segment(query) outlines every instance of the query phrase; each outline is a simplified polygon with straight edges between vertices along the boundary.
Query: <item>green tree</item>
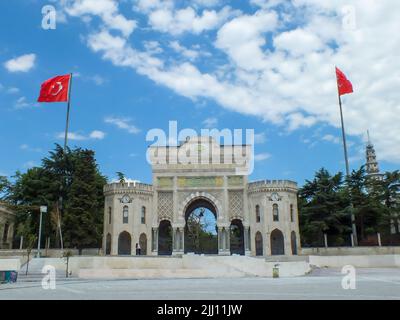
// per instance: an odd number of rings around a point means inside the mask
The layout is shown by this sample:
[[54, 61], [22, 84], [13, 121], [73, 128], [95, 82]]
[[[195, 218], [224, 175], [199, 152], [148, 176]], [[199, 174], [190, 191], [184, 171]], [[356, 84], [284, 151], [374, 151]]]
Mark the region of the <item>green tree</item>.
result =
[[39, 206], [47, 205], [49, 214], [43, 215], [43, 235], [51, 238], [52, 243], [59, 243], [57, 227], [59, 209], [62, 203], [62, 228], [66, 246], [81, 248], [88, 246], [99, 246], [101, 241], [101, 235], [103, 215], [103, 187], [106, 182], [105, 177], [100, 174], [95, 160], [93, 151], [79, 148], [67, 149], [65, 155], [63, 149], [60, 145], [56, 145], [55, 149], [50, 152], [48, 157], [44, 158], [40, 167], [31, 168], [25, 173], [17, 172], [14, 178], [14, 182], [10, 188], [8, 199], [17, 212], [17, 224], [25, 224], [29, 213], [31, 214], [30, 227], [33, 233], [37, 233], [39, 217]]
[[11, 184], [5, 176], [0, 176], [0, 200], [2, 200], [6, 199], [10, 191]]
[[126, 179], [125, 174], [121, 172], [116, 172], [117, 178], [118, 176], [119, 183], [125, 183]]
[[375, 198], [370, 195], [371, 190], [369, 187], [369, 179], [363, 166], [358, 170], [353, 170], [350, 176], [346, 180], [346, 185], [344, 188], [345, 193], [351, 201], [353, 207], [352, 209], [355, 216], [357, 229], [358, 239], [360, 242], [367, 238], [368, 234], [373, 234], [375, 235], [378, 230], [381, 209], [380, 211], [379, 201], [378, 204]]
[[305, 185], [299, 191], [300, 227], [303, 243], [315, 246], [322, 245], [324, 233], [336, 237], [337, 244], [341, 244], [345, 241], [342, 235], [349, 231], [348, 214], [344, 211], [349, 204], [348, 199], [342, 189], [343, 184], [342, 173], [338, 173], [332, 176], [326, 169], [322, 168], [316, 174], [312, 182], [307, 180]]

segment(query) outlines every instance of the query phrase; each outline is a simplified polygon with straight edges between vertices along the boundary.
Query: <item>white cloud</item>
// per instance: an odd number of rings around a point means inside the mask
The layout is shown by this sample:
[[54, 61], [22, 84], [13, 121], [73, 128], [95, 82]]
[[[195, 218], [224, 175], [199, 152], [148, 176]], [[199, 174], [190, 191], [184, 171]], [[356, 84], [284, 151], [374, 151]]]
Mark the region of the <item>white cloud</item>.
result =
[[324, 141], [326, 141], [331, 142], [335, 144], [340, 144], [341, 141], [339, 137], [331, 135], [332, 134], [327, 134], [322, 137], [323, 142]]
[[[374, 143], [380, 159], [400, 163], [400, 90], [400, 60], [397, 55], [400, 50], [400, 39], [392, 35], [400, 28], [400, 21], [396, 13], [400, 10], [400, 4], [389, 0], [373, 1], [356, 0], [352, 1], [356, 14], [356, 29], [350, 29], [345, 25], [342, 10], [349, 1], [339, 0], [334, 2], [310, 0], [276, 1], [264, 2], [260, 0], [253, 0], [252, 3], [261, 7], [257, 12], [226, 17], [224, 22], [194, 24], [200, 22], [206, 11], [198, 12], [193, 9], [175, 9], [171, 4], [164, 6], [161, 1], [140, 1], [147, 4], [147, 13], [150, 17], [156, 13], [159, 19], [149, 20], [154, 30], [178, 35], [189, 31], [203, 37], [210, 45], [214, 44], [219, 58], [223, 52], [227, 59], [219, 61], [214, 68], [212, 63], [205, 68], [186, 56], [186, 61], [170, 63], [168, 57], [153, 57], [154, 52], [140, 50], [123, 37], [111, 35], [108, 29], [90, 34], [87, 43], [92, 50], [117, 66], [128, 67], [177, 93], [190, 99], [205, 98], [211, 99], [224, 108], [247, 115], [251, 115], [291, 131], [320, 124], [326, 124], [340, 129], [340, 122], [334, 66], [338, 65], [352, 81], [355, 90], [354, 94], [343, 97], [343, 102], [346, 131], [349, 136], [360, 137], [369, 128], [374, 137]], [[279, 3], [290, 9], [282, 13], [273, 8]], [[206, 34], [208, 27], [219, 28], [216, 37], [212, 32]], [[154, 40], [159, 40], [161, 35], [154, 33]]]
[[86, 17], [89, 15], [100, 16], [104, 24], [110, 29], [117, 30], [121, 32], [126, 38], [133, 32], [137, 25], [137, 22], [126, 18], [122, 15], [118, 13], [118, 1], [112, 0], [75, 0], [72, 4], [68, 5], [65, 9], [68, 15], [76, 17]]
[[14, 109], [24, 109], [28, 108], [37, 107], [39, 104], [35, 102], [36, 103], [28, 102], [26, 98], [27, 97], [21, 96], [23, 97], [18, 98], [16, 102], [15, 101]]
[[[87, 140], [101, 140], [105, 138], [105, 133], [101, 131], [97, 130], [95, 130], [86, 135], [86, 134], [83, 133], [77, 132], [68, 132], [68, 140], [82, 141]], [[57, 138], [60, 139], [64, 139], [65, 137], [65, 132], [61, 132], [57, 134]]]
[[267, 140], [266, 136], [264, 132], [256, 134], [254, 136], [254, 143], [257, 144], [261, 144], [266, 142]]
[[112, 124], [123, 130], [127, 131], [128, 133], [135, 134], [139, 133], [140, 131], [137, 127], [130, 123], [131, 121], [132, 120], [128, 118], [112, 117], [107, 117], [104, 119], [105, 123]]
[[200, 15], [191, 7], [189, 7], [173, 11], [169, 8], [159, 8], [153, 11], [149, 15], [149, 23], [153, 29], [163, 32], [169, 33], [173, 35], [179, 35], [185, 32], [190, 32], [198, 35], [204, 31], [215, 29], [230, 17], [238, 12], [232, 11], [230, 7], [226, 6], [219, 11], [211, 10], [204, 10]]
[[254, 155], [254, 161], [259, 162], [264, 161], [270, 158], [272, 156], [268, 153], [262, 153]]
[[97, 139], [100, 140], [104, 139], [105, 135], [105, 133], [101, 131], [97, 130], [95, 130], [90, 133], [89, 138], [93, 139]]
[[218, 119], [214, 117], [210, 117], [210, 118], [205, 119], [202, 123], [205, 127], [206, 128], [215, 128], [218, 124]]
[[4, 64], [5, 68], [10, 72], [27, 72], [33, 68], [35, 64], [36, 56], [35, 54], [26, 54], [13, 59], [7, 60]]
[[189, 49], [181, 45], [180, 44], [178, 41], [171, 41], [169, 45], [175, 52], [179, 53], [183, 56], [192, 61], [198, 58], [200, 54], [200, 52], [195, 50]]

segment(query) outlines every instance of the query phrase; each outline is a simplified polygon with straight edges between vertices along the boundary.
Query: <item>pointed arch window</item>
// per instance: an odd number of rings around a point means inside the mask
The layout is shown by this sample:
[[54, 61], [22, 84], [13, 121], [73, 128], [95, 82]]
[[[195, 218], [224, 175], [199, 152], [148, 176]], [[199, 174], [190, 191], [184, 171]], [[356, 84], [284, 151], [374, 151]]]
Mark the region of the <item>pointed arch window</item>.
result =
[[279, 209], [278, 204], [273, 204], [273, 221], [279, 221]]
[[294, 211], [293, 204], [290, 204], [290, 221], [293, 222], [294, 222]]
[[146, 207], [144, 206], [142, 206], [141, 213], [141, 224], [146, 224]]
[[257, 204], [255, 208], [256, 218], [256, 222], [259, 223], [261, 222], [260, 210], [260, 206], [258, 205]]
[[126, 224], [128, 223], [129, 219], [129, 210], [128, 206], [124, 206], [123, 209], [123, 223]]

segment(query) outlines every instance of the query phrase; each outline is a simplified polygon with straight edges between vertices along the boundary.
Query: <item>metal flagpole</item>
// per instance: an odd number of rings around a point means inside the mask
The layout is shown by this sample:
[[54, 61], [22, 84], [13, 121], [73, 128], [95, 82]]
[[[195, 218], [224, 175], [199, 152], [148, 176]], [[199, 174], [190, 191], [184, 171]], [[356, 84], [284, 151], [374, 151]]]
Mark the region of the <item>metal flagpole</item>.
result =
[[[68, 139], [69, 119], [70, 109], [71, 95], [72, 77], [72, 73], [70, 73], [70, 76], [68, 88], [68, 100], [67, 107], [66, 124], [65, 131], [64, 148], [63, 150], [65, 163], [67, 158], [66, 156]], [[61, 214], [59, 209], [58, 211], [58, 224], [60, 236], [60, 243], [61, 249], [63, 252], [63, 241], [61, 223]], [[61, 194], [60, 196], [60, 204], [61, 210], [63, 207], [63, 199]], [[62, 186], [61, 184], [61, 188], [62, 190]]]
[[[346, 169], [346, 175], [349, 179], [350, 173], [348, 157], [346, 139], [345, 133], [343, 116], [342, 105], [341, 97], [339, 87], [338, 85], [338, 94], [340, 111], [341, 123], [342, 132], [343, 144], [345, 161]], [[357, 231], [355, 221], [355, 217], [353, 212], [353, 208], [352, 199], [350, 203], [351, 222], [352, 228], [353, 242], [356, 247], [358, 244], [357, 235]]]

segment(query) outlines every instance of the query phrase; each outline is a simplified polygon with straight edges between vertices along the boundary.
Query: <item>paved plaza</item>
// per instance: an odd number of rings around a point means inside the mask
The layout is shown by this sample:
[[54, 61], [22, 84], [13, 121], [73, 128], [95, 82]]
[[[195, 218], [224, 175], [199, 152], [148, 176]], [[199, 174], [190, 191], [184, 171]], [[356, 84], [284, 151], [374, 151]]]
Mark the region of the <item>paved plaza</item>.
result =
[[90, 280], [72, 279], [68, 280], [58, 279], [55, 291], [42, 289], [40, 282], [22, 282], [15, 284], [0, 285], [0, 299], [94, 299], [149, 300], [185, 300], [189, 299], [198, 300], [233, 300], [237, 299], [252, 300], [262, 299], [269, 300], [290, 299], [288, 300], [305, 299], [317, 300], [322, 299], [400, 299], [400, 268], [371, 269], [359, 268], [356, 275], [356, 289], [343, 290], [341, 284], [343, 277], [339, 269], [317, 269], [310, 275], [292, 278], [247, 278], [225, 279], [167, 279], [160, 280], [156, 279], [142, 280]]

